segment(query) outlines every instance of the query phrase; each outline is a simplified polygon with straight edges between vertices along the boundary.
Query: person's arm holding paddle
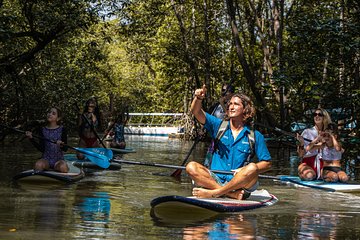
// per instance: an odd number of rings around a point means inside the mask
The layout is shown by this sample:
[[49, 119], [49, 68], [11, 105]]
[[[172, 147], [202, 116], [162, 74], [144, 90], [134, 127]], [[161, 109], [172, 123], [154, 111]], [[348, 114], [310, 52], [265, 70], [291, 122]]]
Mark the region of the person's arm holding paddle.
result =
[[[40, 142], [39, 143], [34, 140], [34, 136], [32, 132], [26, 130], [25, 134], [30, 140], [38, 150], [42, 152], [42, 157], [35, 164], [34, 169], [40, 171], [51, 169], [61, 172], [66, 173], [69, 169], [67, 164], [64, 159], [64, 145], [67, 140], [67, 133], [63, 125], [61, 124], [62, 120], [62, 112], [58, 107], [53, 107], [48, 110], [46, 117], [46, 125], [39, 129], [39, 134], [38, 138]], [[53, 143], [57, 145], [56, 147], [53, 147]]]

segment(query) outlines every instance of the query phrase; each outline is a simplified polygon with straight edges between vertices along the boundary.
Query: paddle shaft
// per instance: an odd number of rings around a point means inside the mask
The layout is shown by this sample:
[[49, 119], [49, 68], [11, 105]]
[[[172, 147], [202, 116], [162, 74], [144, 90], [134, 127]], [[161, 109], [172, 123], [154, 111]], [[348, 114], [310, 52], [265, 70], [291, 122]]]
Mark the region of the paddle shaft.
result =
[[[257, 125], [273, 130], [281, 133], [288, 136], [296, 138], [296, 134], [291, 133], [281, 129], [277, 127], [273, 127], [275, 128], [268, 126], [267, 126], [263, 124], [259, 123], [255, 123], [255, 125]], [[309, 138], [304, 138], [305, 141], [310, 142], [313, 140], [307, 139]]]
[[[32, 137], [47, 141], [52, 143], [57, 144], [57, 142], [40, 136], [34, 135], [32, 133]], [[14, 131], [24, 134], [26, 134], [26, 131], [20, 130], [16, 128], [11, 127], [4, 125], [0, 125], [3, 127], [5, 127]], [[62, 144], [65, 146], [69, 148], [74, 150], [78, 150], [77, 148], [70, 146], [66, 144]]]
[[[121, 163], [135, 165], [139, 165], [156, 167], [169, 168], [174, 169], [178, 169], [185, 170], [186, 168], [185, 166], [171, 165], [165, 164], [161, 164], [149, 162], [144, 162], [134, 161], [119, 159], [113, 159], [112, 161], [117, 163]], [[228, 171], [214, 170], [210, 170], [215, 173], [228, 174], [234, 174], [234, 172]]]
[[[200, 141], [198, 137], [194, 142], [187, 155], [181, 165], [182, 166], [184, 166], [188, 160], [193, 150], [199, 141]], [[171, 174], [172, 177], [176, 177], [180, 176], [183, 169], [185, 169], [185, 167], [183, 168], [176, 168], [178, 169]]]
[[[115, 125], [118, 120], [118, 116], [113, 123], [107, 128], [107, 131], [111, 131], [111, 130]], [[104, 134], [103, 139], [102, 137], [101, 141], [102, 143], [105, 139], [107, 135], [108, 134]]]
[[[36, 135], [33, 135], [32, 133], [32, 137], [35, 138], [50, 142], [54, 144], [57, 144], [57, 142], [53, 140], [51, 140], [47, 138]], [[25, 134], [26, 134], [26, 131], [20, 130], [16, 128], [11, 127], [4, 125], [0, 124], [0, 126], [7, 128], [20, 133]], [[78, 148], [76, 148], [66, 144], [64, 144], [62, 145], [68, 148], [72, 149], [76, 151], [82, 152], [82, 150]]]
[[[99, 166], [103, 168], [107, 168], [110, 164], [110, 159], [111, 159], [113, 155], [111, 150], [104, 148], [106, 149], [105, 153], [90, 151], [85, 149], [77, 148], [67, 145], [68, 144], [64, 144], [62, 145], [66, 147], [82, 153], [87, 156], [90, 161], [93, 162]], [[47, 138], [35, 135], [32, 135], [33, 138], [37, 138], [46, 141], [50, 142], [54, 144], [57, 144], [57, 142], [53, 140], [51, 140]], [[0, 126], [4, 127], [23, 134], [26, 134], [26, 131], [21, 130], [4, 125], [0, 124]], [[108, 152], [106, 152], [106, 151], [110, 151], [112, 155], [108, 156]], [[92, 150], [94, 149], [95, 151], [95, 148], [91, 148]]]
[[[149, 162], [143, 162], [135, 161], [120, 159], [113, 159], [112, 161], [117, 163], [121, 163], [135, 165], [139, 165], [155, 167], [169, 168], [174, 169], [179, 169], [184, 170], [187, 168], [184, 166], [171, 165], [165, 164], [161, 164]], [[223, 174], [232, 175], [235, 173], [232, 171], [214, 170], [210, 170], [211, 172], [216, 173]], [[271, 179], [275, 179], [279, 180], [280, 178], [275, 176], [259, 175], [259, 178]]]
[[[90, 127], [90, 128], [93, 132], [96, 137], [99, 141], [101, 145], [105, 148], [106, 148], [106, 147], [103, 142], [103, 141], [99, 136], [96, 130], [95, 129], [94, 125], [91, 123], [90, 122], [88, 118], [84, 115], [84, 113], [81, 114], [82, 119], [86, 121], [86, 122]], [[78, 111], [80, 111], [80, 110], [79, 106], [75, 103], [75, 105]]]

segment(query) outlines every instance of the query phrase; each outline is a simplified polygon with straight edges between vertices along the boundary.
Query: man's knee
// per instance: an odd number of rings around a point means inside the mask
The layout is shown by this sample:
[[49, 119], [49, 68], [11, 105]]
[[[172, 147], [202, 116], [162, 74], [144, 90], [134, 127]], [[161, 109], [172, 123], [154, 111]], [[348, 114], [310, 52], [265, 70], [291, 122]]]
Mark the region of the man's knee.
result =
[[190, 162], [186, 165], [186, 172], [190, 175], [194, 175], [197, 171], [197, 165], [199, 164], [193, 161], [192, 161]]

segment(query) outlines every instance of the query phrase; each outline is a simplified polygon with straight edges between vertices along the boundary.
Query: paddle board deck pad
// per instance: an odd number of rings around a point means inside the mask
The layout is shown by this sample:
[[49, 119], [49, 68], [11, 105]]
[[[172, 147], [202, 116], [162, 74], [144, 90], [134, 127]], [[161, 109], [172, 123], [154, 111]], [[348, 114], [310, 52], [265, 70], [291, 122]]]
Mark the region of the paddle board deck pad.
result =
[[298, 186], [306, 187], [323, 190], [333, 192], [337, 191], [338, 192], [360, 192], [360, 184], [340, 183], [341, 182], [336, 183], [332, 183], [323, 181], [322, 180], [304, 181], [299, 178], [300, 177], [294, 176], [280, 175], [282, 176], [278, 176], [280, 181], [289, 183]]
[[115, 154], [122, 154], [133, 153], [137, 152], [133, 149], [129, 148], [122, 149], [118, 148], [110, 148], [113, 152]]
[[41, 171], [35, 170], [33, 169], [24, 171], [20, 173], [13, 177], [13, 180], [17, 182], [32, 183], [73, 183], [78, 181], [82, 179], [85, 175], [83, 171], [79, 168], [78, 168], [71, 164], [71, 162], [67, 162], [69, 168], [69, 172], [67, 173], [63, 173], [51, 170]]
[[274, 195], [270, 194], [265, 190], [255, 190], [247, 200], [239, 200], [228, 198], [206, 198], [186, 197], [173, 195], [171, 196], [164, 196], [156, 198], [151, 201], [151, 208], [152, 206], [151, 214], [154, 218], [161, 219], [187, 218], [192, 219], [205, 219], [220, 213], [227, 213], [240, 212], [267, 206], [275, 204], [278, 200]]
[[[94, 163], [90, 161], [85, 157], [85, 159], [83, 160], [78, 160], [76, 154], [65, 154], [64, 156], [65, 160], [69, 162], [76, 167], [83, 169], [86, 169], [86, 172], [88, 169], [93, 170], [104, 170], [104, 168], [101, 167]], [[117, 170], [121, 169], [121, 165], [120, 163], [110, 162], [110, 164], [108, 168], [105, 168], [108, 170]]]

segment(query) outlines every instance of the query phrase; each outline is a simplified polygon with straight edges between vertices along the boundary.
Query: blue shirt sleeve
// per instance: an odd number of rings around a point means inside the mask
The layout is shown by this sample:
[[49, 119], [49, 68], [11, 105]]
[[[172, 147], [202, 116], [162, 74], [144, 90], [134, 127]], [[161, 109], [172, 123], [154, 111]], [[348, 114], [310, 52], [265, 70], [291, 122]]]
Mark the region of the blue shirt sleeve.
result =
[[269, 161], [271, 160], [271, 156], [266, 145], [266, 143], [264, 137], [260, 132], [256, 131], [255, 132], [255, 152], [257, 157], [259, 161]]

